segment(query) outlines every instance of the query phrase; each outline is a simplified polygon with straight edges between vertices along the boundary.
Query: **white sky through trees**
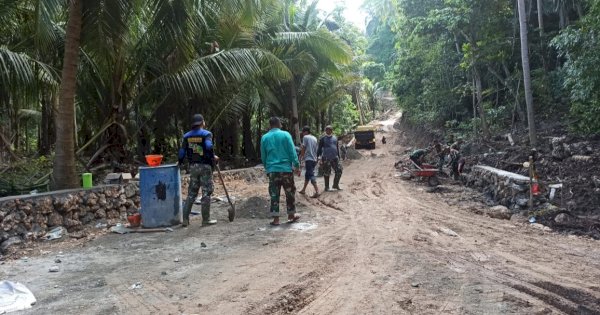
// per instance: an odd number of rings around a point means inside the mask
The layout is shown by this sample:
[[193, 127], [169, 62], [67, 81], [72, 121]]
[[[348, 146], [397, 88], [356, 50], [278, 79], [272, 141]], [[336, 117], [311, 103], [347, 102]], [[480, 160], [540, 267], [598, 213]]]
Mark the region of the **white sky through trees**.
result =
[[354, 24], [358, 27], [363, 30], [365, 29], [365, 23], [366, 13], [362, 12], [360, 8], [363, 2], [362, 0], [319, 0], [318, 8], [328, 13], [332, 11], [338, 4], [344, 8], [344, 15], [346, 19]]

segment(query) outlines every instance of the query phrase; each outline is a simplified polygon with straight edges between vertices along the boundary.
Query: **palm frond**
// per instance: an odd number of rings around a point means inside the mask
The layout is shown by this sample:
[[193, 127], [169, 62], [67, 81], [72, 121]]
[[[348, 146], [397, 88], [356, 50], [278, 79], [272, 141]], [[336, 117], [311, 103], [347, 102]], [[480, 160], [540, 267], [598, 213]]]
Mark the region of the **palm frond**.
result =
[[61, 13], [63, 12], [66, 6], [66, 1], [62, 0], [36, 0], [34, 4], [35, 8], [35, 28], [34, 39], [35, 45], [39, 51], [46, 51], [58, 47], [63, 40], [64, 31], [58, 26], [56, 22]]
[[35, 79], [33, 67], [32, 68], [33, 63], [31, 58], [25, 54], [21, 53], [17, 53], [10, 50], [5, 46], [0, 46], [0, 81], [4, 87], [15, 87], [18, 85], [25, 85], [32, 84]]
[[31, 119], [41, 119], [42, 114], [40, 111], [31, 109], [19, 109], [18, 114], [19, 119], [26, 119], [24, 120]]
[[252, 49], [260, 66], [262, 70], [263, 75], [271, 79], [275, 80], [279, 80], [286, 81], [292, 78], [292, 72], [288, 66], [284, 61], [280, 59], [274, 54], [268, 51], [261, 49]]
[[232, 49], [196, 59], [191, 62], [178, 72], [171, 74], [165, 74], [158, 78], [152, 86], [156, 88], [164, 88], [168, 92], [174, 92], [179, 95], [183, 96], [200, 95], [205, 95], [226, 84], [232, 84], [236, 82], [240, 82], [253, 76], [260, 74], [261, 70], [255, 58], [252, 50], [242, 49]]
[[352, 61], [352, 53], [350, 47], [330, 32], [325, 30], [317, 30], [319, 31], [303, 32], [283, 32], [277, 33], [273, 41], [280, 44], [299, 45], [308, 49], [319, 58], [316, 59], [328, 60], [335, 63], [346, 64]]

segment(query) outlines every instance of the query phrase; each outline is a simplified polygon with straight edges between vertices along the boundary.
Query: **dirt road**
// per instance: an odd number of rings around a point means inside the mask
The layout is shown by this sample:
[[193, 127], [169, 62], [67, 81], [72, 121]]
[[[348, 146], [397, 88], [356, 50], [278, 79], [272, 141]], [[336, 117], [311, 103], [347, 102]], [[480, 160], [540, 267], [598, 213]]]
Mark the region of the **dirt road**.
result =
[[[395, 179], [392, 165], [400, 148], [389, 133], [387, 146], [376, 150], [365, 159], [347, 164], [342, 181], [343, 191], [327, 193], [317, 200], [298, 196], [299, 212], [303, 215], [301, 224], [270, 228], [265, 217], [266, 183], [260, 183], [253, 187], [237, 185], [232, 194], [239, 196], [260, 196], [239, 203], [243, 217], [227, 224], [225, 207], [217, 208], [219, 225], [201, 229], [197, 220], [190, 227], [167, 234], [108, 235], [62, 253], [61, 272], [48, 274], [48, 268], [55, 264], [56, 252], [0, 265], [0, 277], [25, 283], [38, 297], [38, 304], [26, 314], [411, 314], [600, 314], [600, 247], [596, 241], [538, 230], [524, 224], [478, 216], [461, 207], [444, 202], [443, 194], [429, 194], [419, 184]], [[137, 290], [130, 288], [139, 282]]]

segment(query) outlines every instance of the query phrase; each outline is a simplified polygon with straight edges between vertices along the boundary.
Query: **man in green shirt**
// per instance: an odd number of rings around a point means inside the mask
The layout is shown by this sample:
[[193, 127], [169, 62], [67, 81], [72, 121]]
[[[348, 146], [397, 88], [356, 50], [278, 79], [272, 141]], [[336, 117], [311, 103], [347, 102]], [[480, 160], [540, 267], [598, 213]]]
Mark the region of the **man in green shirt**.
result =
[[294, 144], [290, 134], [281, 130], [281, 123], [280, 119], [276, 117], [272, 117], [269, 122], [271, 130], [261, 138], [261, 158], [264, 166], [269, 178], [269, 192], [271, 199], [270, 215], [273, 219], [270, 225], [279, 225], [279, 205], [281, 189], [283, 187], [285, 192], [288, 218], [288, 223], [292, 223], [298, 221], [301, 217], [296, 213], [295, 204], [295, 195], [296, 189], [293, 174], [294, 168], [300, 176], [300, 167]]
[[418, 149], [414, 151], [413, 151], [411, 155], [410, 154], [410, 159], [419, 167], [421, 168], [424, 161], [425, 156], [429, 153], [429, 149]]

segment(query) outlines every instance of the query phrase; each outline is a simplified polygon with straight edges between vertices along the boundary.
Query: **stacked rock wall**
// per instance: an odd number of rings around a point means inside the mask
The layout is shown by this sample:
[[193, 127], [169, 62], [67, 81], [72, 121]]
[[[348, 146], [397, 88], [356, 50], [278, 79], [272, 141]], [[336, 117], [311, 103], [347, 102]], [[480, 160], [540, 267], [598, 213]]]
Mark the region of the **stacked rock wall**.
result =
[[[529, 178], [524, 176], [487, 166], [481, 165], [473, 166], [471, 173], [465, 175], [466, 185], [472, 187], [479, 189], [492, 198], [495, 203], [502, 205], [514, 210], [527, 209], [529, 200]], [[534, 201], [536, 205], [542, 202], [542, 198], [538, 198]]]
[[[15, 196], [0, 198], [0, 253], [5, 251], [10, 246], [43, 237], [52, 228], [62, 226], [70, 233], [81, 230], [86, 225], [94, 225], [98, 222], [113, 224], [126, 221], [127, 216], [138, 212], [140, 204], [139, 184], [136, 180], [128, 184], [99, 186], [91, 189], [82, 189], [59, 191], [38, 194]], [[222, 174], [226, 182], [232, 180], [245, 180], [249, 182], [263, 182], [265, 178], [264, 170], [260, 167], [240, 169], [223, 171]], [[181, 179], [182, 199], [184, 203], [187, 195], [190, 179], [188, 175], [183, 175]], [[215, 185], [222, 185], [215, 172]]]
[[127, 216], [138, 212], [140, 201], [138, 182], [133, 182], [125, 185], [113, 185], [101, 186], [90, 189], [83, 189], [59, 191], [47, 193], [0, 198], [0, 246], [0, 250], [4, 250], [10, 245], [26, 240], [32, 240], [42, 237], [52, 227], [62, 226], [70, 232], [78, 231], [88, 224], [93, 224], [98, 220], [114, 223], [125, 220]]

